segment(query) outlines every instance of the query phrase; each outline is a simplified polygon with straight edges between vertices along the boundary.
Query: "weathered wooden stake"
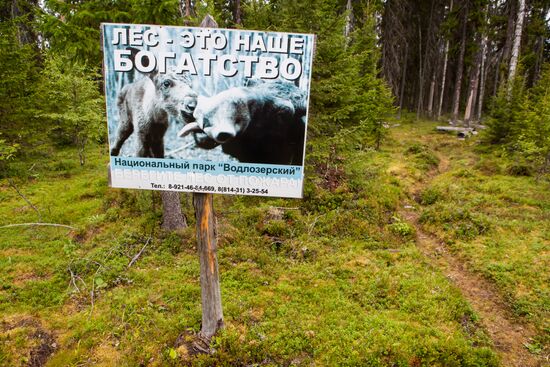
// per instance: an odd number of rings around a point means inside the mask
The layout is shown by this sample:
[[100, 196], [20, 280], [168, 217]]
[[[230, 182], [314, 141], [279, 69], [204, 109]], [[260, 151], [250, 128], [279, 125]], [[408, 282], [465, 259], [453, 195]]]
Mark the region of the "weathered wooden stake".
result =
[[202, 310], [202, 323], [200, 336], [209, 341], [223, 325], [223, 313], [221, 299], [217, 253], [216, 222], [215, 222], [213, 206], [213, 194], [194, 193], [193, 197], [196, 219], [196, 232], [200, 265], [200, 275]]
[[[208, 343], [218, 330], [223, 327], [223, 317], [217, 256], [217, 235], [213, 204], [213, 195], [205, 193], [193, 193], [193, 203], [195, 208], [197, 245], [200, 262], [200, 275], [202, 310], [202, 323], [200, 337]], [[206, 15], [200, 25], [202, 27], [217, 27], [218, 25], [210, 15]]]

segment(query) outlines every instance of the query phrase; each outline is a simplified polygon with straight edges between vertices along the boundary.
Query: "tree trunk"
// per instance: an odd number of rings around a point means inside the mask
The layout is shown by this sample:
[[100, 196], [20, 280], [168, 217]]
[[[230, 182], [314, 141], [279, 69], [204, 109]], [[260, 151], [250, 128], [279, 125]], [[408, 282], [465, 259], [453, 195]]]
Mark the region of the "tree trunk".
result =
[[517, 65], [519, 54], [520, 48], [523, 29], [523, 24], [525, 13], [525, 0], [518, 0], [518, 8], [516, 24], [515, 29], [512, 50], [510, 60], [508, 78], [508, 86], [509, 94], [511, 93], [514, 79], [516, 75]]
[[[546, 40], [548, 37], [548, 33], [542, 33], [536, 38], [535, 43], [534, 49], [535, 59], [531, 81], [531, 86], [535, 85], [540, 78], [542, 67], [545, 61], [545, 48]], [[537, 12], [537, 16], [543, 23], [546, 19], [550, 11], [550, 2], [545, 5], [541, 5]], [[534, 9], [532, 12], [535, 13]], [[533, 17], [535, 16], [533, 13]]]
[[506, 34], [505, 43], [500, 53], [497, 64], [496, 69], [495, 81], [493, 91], [493, 97], [498, 93], [499, 83], [506, 80], [506, 74], [501, 66], [504, 60], [509, 60], [512, 46], [512, 42], [514, 31], [515, 6], [514, 7], [515, 1], [513, 0], [508, 0], [506, 4], [507, 4], [508, 18]]
[[186, 9], [185, 13], [186, 17], [191, 17], [194, 12], [192, 7], [191, 0], [185, 0], [185, 5]]
[[445, 90], [447, 75], [448, 57], [449, 49], [449, 40], [446, 41], [444, 56], [443, 70], [442, 74], [441, 85], [439, 98], [439, 102], [437, 116], [437, 120], [439, 120], [442, 114], [443, 100], [444, 100]]
[[480, 73], [479, 84], [480, 82], [479, 90], [477, 106], [476, 118], [479, 122], [482, 116], [485, 93], [486, 78], [487, 74], [486, 68], [487, 50], [487, 37], [485, 34], [482, 43], [481, 60], [480, 69]]
[[493, 96], [494, 98], [497, 94], [499, 86], [501, 74], [500, 67], [501, 69], [502, 57], [502, 52], [500, 52], [497, 58], [498, 59], [496, 67], [494, 80], [492, 97]]
[[195, 193], [193, 194], [197, 228], [196, 232], [200, 264], [200, 275], [202, 310], [202, 323], [200, 336], [208, 341], [214, 336], [219, 329], [223, 327], [223, 314], [219, 278], [219, 272], [217, 258], [217, 248], [216, 227], [213, 208], [213, 194]]
[[422, 59], [422, 33], [421, 28], [419, 23], [418, 33], [419, 35], [419, 74], [418, 81], [419, 85], [417, 105], [417, 112], [416, 119], [418, 120], [420, 117], [422, 105], [423, 96], [424, 74], [424, 69]]
[[[440, 94], [439, 99], [439, 103], [437, 116], [437, 120], [439, 120], [441, 116], [444, 97], [445, 87], [447, 76], [448, 57], [449, 51], [449, 39], [447, 39], [445, 44], [444, 59], [442, 76]], [[449, 15], [452, 11], [453, 5], [453, 0], [450, 0]]]
[[184, 19], [184, 25], [189, 26], [190, 24], [190, 20], [194, 13], [193, 5], [192, 4], [191, 0], [184, 0], [184, 2], [180, 4], [180, 8], [183, 8], [181, 13]]
[[25, 1], [11, 0], [10, 13], [11, 20], [16, 20], [17, 30], [17, 37], [19, 45], [28, 44], [33, 45], [33, 47], [37, 48], [39, 43], [39, 35], [30, 24], [34, 24], [35, 16], [39, 7], [37, 0], [29, 0]]
[[508, 17], [506, 35], [505, 43], [503, 47], [503, 59], [508, 61], [510, 54], [512, 47], [514, 29], [516, 10], [515, 12], [516, 6], [516, 0], [506, 0], [507, 5]]
[[346, 4], [346, 18], [344, 30], [344, 36], [346, 40], [346, 46], [349, 42], [351, 33], [353, 30], [354, 20], [353, 15], [353, 11], [352, 0], [348, 0]]
[[539, 80], [542, 68], [542, 66], [544, 62], [544, 53], [545, 37], [542, 35], [537, 38], [535, 49], [535, 53], [536, 57], [535, 62], [533, 73], [532, 85], [535, 85], [538, 80]]
[[436, 71], [434, 70], [431, 81], [430, 88], [428, 106], [428, 115], [431, 119], [433, 116], [433, 104], [435, 89], [435, 83], [436, 85], [435, 79], [435, 75]]
[[[429, 77], [428, 72], [429, 74], [431, 69], [431, 78], [429, 79], [430, 87], [428, 98], [427, 110], [427, 114], [431, 119], [433, 108], [433, 101], [435, 89], [435, 74], [437, 71], [437, 65], [430, 63], [428, 59], [430, 55], [430, 51], [432, 47], [433, 42], [434, 24], [433, 20], [434, 18], [434, 12], [436, 1], [431, 0], [430, 13], [428, 27], [426, 34], [425, 41], [425, 46], [423, 63], [423, 73], [422, 77]], [[422, 98], [424, 91], [424, 87], [422, 90]]]
[[459, 56], [457, 74], [456, 72], [455, 90], [453, 98], [453, 107], [452, 120], [454, 124], [457, 121], [459, 112], [462, 82], [463, 77], [464, 59], [466, 47], [466, 40], [468, 13], [468, 9], [467, 4], [464, 10], [464, 19], [463, 21], [462, 32], [460, 50]]
[[477, 54], [470, 75], [468, 95], [467, 102], [464, 115], [464, 122], [466, 127], [470, 127], [470, 120], [471, 120], [476, 102], [477, 93], [479, 85], [480, 70], [481, 52], [481, 47]]
[[182, 212], [180, 197], [180, 193], [173, 191], [162, 191], [161, 193], [163, 208], [163, 216], [162, 229], [169, 231], [173, 231], [186, 228], [187, 224], [186, 219]]
[[241, 12], [241, 4], [240, 0], [235, 0], [234, 3], [234, 10], [233, 15], [235, 24], [242, 25]]
[[[477, 121], [480, 121], [482, 116], [484, 98], [485, 96], [485, 89], [487, 72], [486, 70], [488, 42], [488, 38], [487, 31], [484, 31], [482, 37], [481, 52], [480, 75], [479, 84], [480, 82], [478, 98], [476, 117]], [[488, 25], [488, 18], [490, 5], [487, 3], [486, 9], [485, 24]]]
[[408, 45], [405, 45], [405, 53], [403, 65], [403, 69], [402, 76], [400, 84], [400, 93], [399, 102], [398, 119], [402, 118], [401, 117], [402, 112], [405, 86], [407, 73], [408, 53]]

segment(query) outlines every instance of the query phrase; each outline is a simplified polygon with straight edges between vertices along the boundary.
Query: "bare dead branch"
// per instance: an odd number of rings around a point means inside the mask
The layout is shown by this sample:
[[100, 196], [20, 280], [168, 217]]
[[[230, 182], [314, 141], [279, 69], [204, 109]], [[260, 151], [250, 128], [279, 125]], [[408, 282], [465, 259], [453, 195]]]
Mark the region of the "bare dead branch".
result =
[[2, 226], [0, 226], [0, 229], [3, 228], [17, 227], [24, 226], [45, 226], [60, 227], [75, 230], [78, 228], [68, 225], [52, 223], [43, 223], [39, 222], [41, 223], [24, 223], [10, 224]]
[[91, 305], [90, 312], [88, 317], [91, 317], [93, 313], [94, 306], [94, 302], [95, 286], [95, 277], [92, 281], [92, 289], [90, 293], [91, 299]]
[[127, 267], [128, 268], [130, 268], [139, 258], [144, 251], [147, 246], [151, 240], [151, 237], [149, 237], [144, 245], [141, 249], [131, 260]]
[[289, 210], [300, 210], [300, 208], [298, 207], [283, 207], [273, 206], [268, 207], [271, 209]]
[[7, 179], [10, 186], [17, 192], [20, 197], [24, 199], [24, 201], [28, 203], [31, 207], [34, 211], [35, 210], [38, 215], [40, 223], [42, 220], [42, 216], [38, 208], [28, 200], [24, 194], [20, 191], [11, 178], [9, 178]]

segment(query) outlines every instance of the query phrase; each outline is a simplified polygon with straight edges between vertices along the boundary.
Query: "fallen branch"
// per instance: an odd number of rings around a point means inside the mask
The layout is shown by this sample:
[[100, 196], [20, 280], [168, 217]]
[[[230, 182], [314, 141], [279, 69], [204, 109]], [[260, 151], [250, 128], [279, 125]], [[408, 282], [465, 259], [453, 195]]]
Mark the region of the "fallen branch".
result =
[[8, 178], [8, 182], [13, 189], [17, 192], [19, 196], [25, 200], [31, 207], [34, 211], [35, 210], [38, 215], [40, 223], [42, 220], [42, 216], [38, 208], [28, 200], [25, 196], [18, 188], [15, 184], [12, 179]]
[[1, 226], [0, 227], [1, 228], [6, 228], [24, 226], [47, 226], [60, 227], [75, 230], [78, 228], [71, 226], [62, 224], [50, 223], [19, 223], [17, 224], [12, 224]]
[[289, 210], [299, 210], [302, 208], [296, 207], [285, 207], [273, 206], [268, 207], [271, 209]]
[[69, 267], [68, 269], [70, 273], [71, 277], [71, 282], [74, 287], [77, 291], [79, 294], [80, 292], [80, 290], [76, 284], [75, 277], [75, 275], [71, 268]]
[[105, 267], [100, 263], [96, 262], [92, 260], [91, 261], [98, 265], [98, 267], [95, 272], [92, 279], [92, 289], [90, 294], [91, 298], [91, 305], [90, 312], [88, 316], [89, 319], [92, 316], [94, 308], [95, 298], [95, 289], [96, 277], [101, 267]]
[[437, 126], [436, 129], [438, 131], [446, 131], [457, 132], [472, 131], [475, 129], [471, 128], [462, 127], [450, 126]]
[[[92, 289], [90, 293], [91, 299], [91, 306], [90, 311], [88, 317], [89, 318], [92, 316], [94, 308], [95, 292], [95, 277], [92, 281]], [[97, 275], [97, 270], [96, 273]]]
[[149, 243], [151, 239], [151, 237], [149, 237], [144, 245], [141, 249], [132, 259], [128, 265], [127, 268], [130, 268], [139, 258], [145, 249], [146, 247]]

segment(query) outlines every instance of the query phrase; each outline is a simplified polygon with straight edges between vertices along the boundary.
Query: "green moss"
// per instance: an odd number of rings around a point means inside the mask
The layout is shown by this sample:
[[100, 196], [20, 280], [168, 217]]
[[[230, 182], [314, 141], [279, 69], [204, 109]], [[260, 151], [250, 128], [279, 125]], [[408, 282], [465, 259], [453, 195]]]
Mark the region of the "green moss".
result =
[[[53, 228], [2, 229], [0, 247], [0, 301], [3, 316], [31, 313], [42, 320], [59, 335], [57, 352], [50, 358], [50, 366], [95, 363], [118, 365], [156, 364], [161, 365], [230, 366], [239, 365], [498, 366], [498, 360], [471, 307], [443, 274], [428, 265], [414, 244], [414, 226], [395, 217], [409, 187], [422, 180], [437, 162], [429, 157], [449, 153], [467, 159], [470, 152], [449, 137], [429, 133], [434, 125], [421, 123], [390, 130], [393, 136], [380, 152], [351, 150], [338, 152], [338, 186], [325, 186], [321, 173], [311, 172], [306, 176], [305, 201], [219, 195], [216, 199], [219, 239], [218, 257], [226, 328], [213, 340], [217, 353], [183, 360], [174, 344], [180, 333], [192, 335], [200, 330], [201, 318], [199, 272], [193, 229], [194, 221], [191, 205], [183, 205], [191, 228], [175, 235], [160, 232], [161, 211], [159, 197], [152, 193], [106, 188], [105, 174], [106, 157], [95, 146], [88, 154], [89, 164], [67, 169], [67, 178], [52, 169], [50, 158], [70, 159], [75, 152], [61, 150], [33, 168], [38, 178], [19, 182], [22, 190], [41, 210], [44, 220], [73, 225], [76, 231]], [[501, 211], [511, 205], [530, 206], [526, 214], [539, 219], [549, 204], [537, 204], [541, 197], [522, 194], [520, 181], [531, 178], [503, 176], [491, 183], [476, 181], [485, 174], [444, 175], [422, 194], [427, 228], [451, 226], [441, 232], [455, 241], [454, 249], [469, 257], [480, 249], [483, 259], [501, 256], [485, 274], [512, 291], [516, 280], [533, 280], [541, 269], [529, 264], [533, 256], [520, 263], [520, 254], [512, 256], [515, 262], [501, 257], [517, 248], [517, 239], [478, 245], [497, 231], [516, 231], [512, 211]], [[36, 214], [6, 185], [1, 186], [0, 216], [17, 222], [36, 221]], [[540, 279], [523, 303], [517, 310], [534, 318], [540, 315], [545, 286]], [[542, 238], [525, 252], [531, 254], [545, 248]], [[0, 360], [12, 357], [0, 342]], [[143, 252], [130, 269], [127, 264], [147, 244]], [[407, 148], [421, 140], [420, 148]], [[505, 219], [496, 222], [495, 216], [503, 214]]]

